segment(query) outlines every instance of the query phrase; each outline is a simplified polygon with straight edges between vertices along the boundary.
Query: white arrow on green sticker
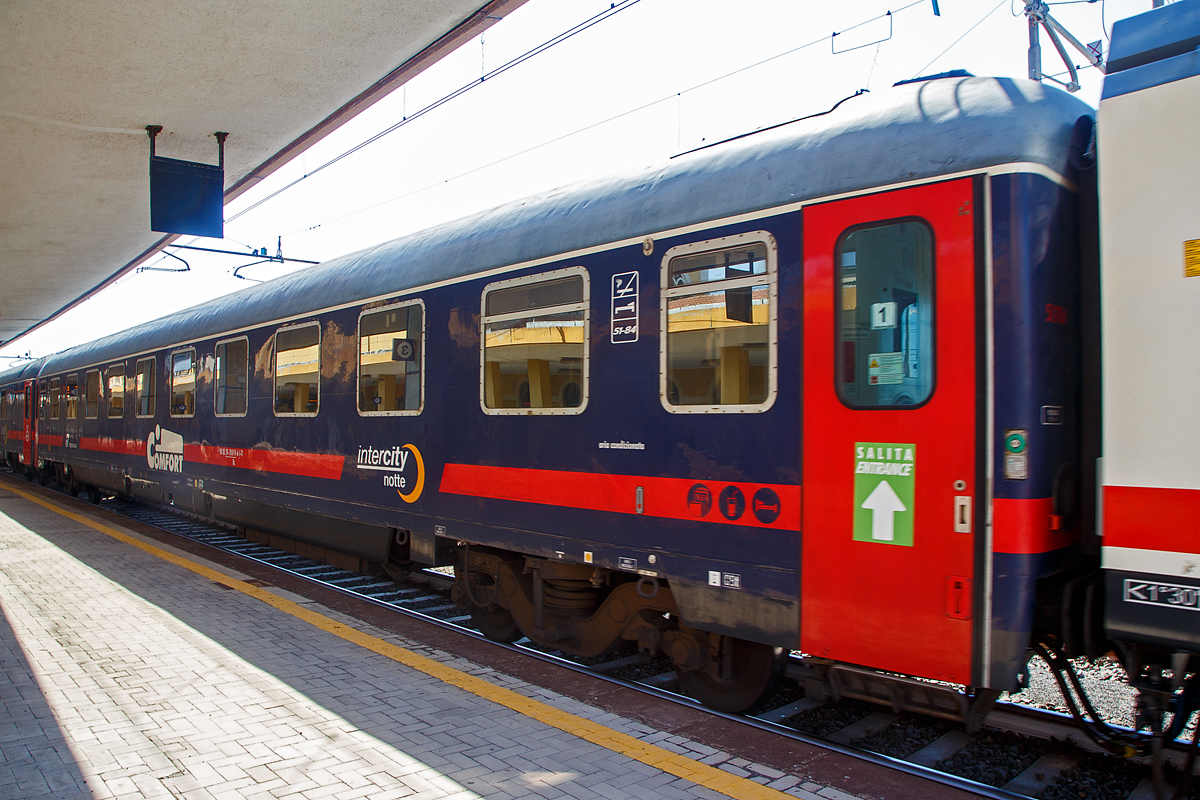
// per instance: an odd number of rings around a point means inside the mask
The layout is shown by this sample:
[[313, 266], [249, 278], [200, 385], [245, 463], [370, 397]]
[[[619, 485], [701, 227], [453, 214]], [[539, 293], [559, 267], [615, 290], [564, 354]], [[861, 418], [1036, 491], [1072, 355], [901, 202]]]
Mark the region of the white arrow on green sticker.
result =
[[860, 507], [872, 511], [871, 533], [872, 539], [879, 541], [893, 541], [895, 536], [895, 512], [903, 512], [908, 510], [902, 502], [887, 480], [881, 480]]
[[855, 447], [854, 503], [853, 512], [853, 540], [904, 546], [913, 546], [915, 481], [915, 444], [897, 443], [857, 442]]

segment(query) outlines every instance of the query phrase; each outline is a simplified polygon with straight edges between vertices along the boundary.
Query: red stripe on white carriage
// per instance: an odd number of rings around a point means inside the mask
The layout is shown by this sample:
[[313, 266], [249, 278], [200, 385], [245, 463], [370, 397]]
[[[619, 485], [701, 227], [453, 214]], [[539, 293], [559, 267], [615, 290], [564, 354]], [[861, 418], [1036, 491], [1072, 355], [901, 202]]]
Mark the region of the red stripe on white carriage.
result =
[[[484, 466], [447, 463], [444, 468], [439, 492], [589, 510], [637, 515], [637, 487], [643, 488], [643, 516], [779, 529], [799, 530], [801, 486], [763, 484], [710, 480], [682, 479]], [[764, 488], [772, 490], [779, 498], [779, 517], [769, 524], [758, 521], [751, 504], [756, 491]], [[729, 485], [738, 488], [742, 492], [746, 506], [738, 519], [726, 519], [717, 506], [720, 494]], [[712, 498], [711, 509], [701, 518], [696, 516], [687, 501], [689, 490], [698, 484], [706, 485]]]
[[339, 455], [202, 445], [184, 445], [184, 462], [189, 462], [274, 473], [330, 479], [341, 479], [346, 456]]
[[1169, 552], [1200, 554], [1200, 490], [1106, 485], [1103, 489], [1103, 544], [1107, 547]]

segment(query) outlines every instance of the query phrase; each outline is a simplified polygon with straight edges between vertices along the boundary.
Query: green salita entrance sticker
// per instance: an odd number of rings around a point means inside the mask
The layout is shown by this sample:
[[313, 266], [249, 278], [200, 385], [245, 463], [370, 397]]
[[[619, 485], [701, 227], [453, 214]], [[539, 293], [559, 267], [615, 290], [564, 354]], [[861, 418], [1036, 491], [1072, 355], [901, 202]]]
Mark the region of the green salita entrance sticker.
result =
[[857, 442], [855, 448], [854, 516], [853, 540], [908, 546], [913, 546], [913, 536], [915, 461], [915, 444]]

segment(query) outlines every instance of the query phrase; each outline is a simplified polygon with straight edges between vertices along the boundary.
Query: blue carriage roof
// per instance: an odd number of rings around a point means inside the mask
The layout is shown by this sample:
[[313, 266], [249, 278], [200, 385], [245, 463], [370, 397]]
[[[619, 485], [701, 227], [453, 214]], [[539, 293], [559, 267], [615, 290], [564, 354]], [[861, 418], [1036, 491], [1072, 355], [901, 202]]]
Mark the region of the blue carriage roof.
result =
[[7, 386], [10, 384], [36, 377], [40, 374], [42, 366], [46, 359], [40, 358], [22, 364], [10, 366], [9, 368], [0, 372], [0, 386]]
[[638, 239], [685, 226], [857, 190], [1014, 163], [1034, 163], [1066, 175], [1072, 128], [1078, 117], [1094, 113], [1088, 105], [1056, 89], [1025, 80], [966, 77], [912, 83], [844, 102], [834, 111], [662, 161], [648, 167], [555, 190], [356, 252], [77, 347], [47, 358], [46, 372], [64, 372], [140, 353], [381, 296], [402, 294], [416, 287], [620, 241]]

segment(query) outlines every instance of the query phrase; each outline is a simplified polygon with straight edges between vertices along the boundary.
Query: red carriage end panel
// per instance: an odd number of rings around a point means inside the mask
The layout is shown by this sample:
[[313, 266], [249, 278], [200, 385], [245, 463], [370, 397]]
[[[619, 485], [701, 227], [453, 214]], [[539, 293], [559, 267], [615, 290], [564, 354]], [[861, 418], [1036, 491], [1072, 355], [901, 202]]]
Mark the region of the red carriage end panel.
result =
[[976, 520], [976, 308], [973, 181], [965, 179], [837, 201], [804, 209], [804, 339], [803, 468], [806, 500], [802, 512], [801, 649], [818, 657], [955, 682], [971, 681]]

